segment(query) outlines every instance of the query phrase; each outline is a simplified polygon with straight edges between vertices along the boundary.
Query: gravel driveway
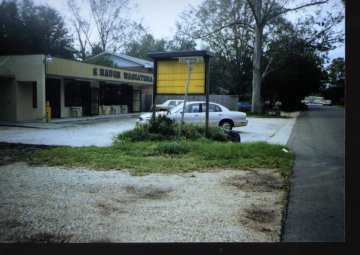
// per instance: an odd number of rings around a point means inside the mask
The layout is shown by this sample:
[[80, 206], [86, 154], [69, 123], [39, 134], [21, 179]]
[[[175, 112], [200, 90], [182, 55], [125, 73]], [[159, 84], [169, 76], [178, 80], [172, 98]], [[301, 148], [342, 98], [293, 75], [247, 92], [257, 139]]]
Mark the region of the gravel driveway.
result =
[[272, 170], [245, 171], [237, 170], [230, 170], [207, 173], [196, 172], [179, 175], [163, 175], [155, 174], [139, 177], [130, 176], [126, 171], [95, 171], [88, 169], [68, 169], [60, 167], [29, 167], [22, 163], [11, 163], [0, 167], [0, 242], [275, 242], [279, 241], [281, 227], [283, 190], [281, 177]]

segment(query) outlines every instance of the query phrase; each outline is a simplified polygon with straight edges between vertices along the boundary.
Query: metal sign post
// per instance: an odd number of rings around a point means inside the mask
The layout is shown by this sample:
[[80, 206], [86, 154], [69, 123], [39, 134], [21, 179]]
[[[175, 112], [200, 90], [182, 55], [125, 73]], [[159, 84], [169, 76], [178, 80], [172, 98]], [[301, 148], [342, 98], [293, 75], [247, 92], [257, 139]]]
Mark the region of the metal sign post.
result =
[[185, 105], [188, 92], [189, 85], [191, 77], [191, 72], [193, 68], [193, 63], [188, 63], [189, 67], [188, 73], [188, 77], [185, 91], [184, 97], [184, 101], [182, 115], [180, 127], [183, 122], [185, 109]]
[[191, 74], [193, 67], [193, 63], [199, 62], [203, 62], [203, 57], [197, 56], [194, 56], [190, 57], [179, 57], [178, 59], [180, 63], [187, 63], [189, 68], [188, 71], [188, 77], [185, 90], [183, 107], [181, 121], [179, 127], [179, 136], [180, 138], [181, 128], [181, 127], [184, 121], [184, 116], [186, 103], [187, 93], [188, 95], [188, 90], [191, 78]]

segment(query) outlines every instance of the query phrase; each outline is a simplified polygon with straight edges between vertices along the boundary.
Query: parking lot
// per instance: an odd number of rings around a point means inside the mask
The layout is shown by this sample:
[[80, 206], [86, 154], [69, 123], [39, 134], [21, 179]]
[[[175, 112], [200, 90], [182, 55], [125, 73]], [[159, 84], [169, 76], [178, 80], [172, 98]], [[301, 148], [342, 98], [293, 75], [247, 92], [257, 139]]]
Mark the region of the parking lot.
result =
[[[58, 145], [75, 146], [73, 147], [84, 146], [109, 146], [112, 142], [113, 136], [135, 127], [136, 117], [132, 115], [130, 118], [122, 119], [112, 119], [100, 120], [96, 119], [83, 121], [56, 121], [49, 123], [11, 123], [7, 122], [0, 123], [0, 142], [31, 144]], [[242, 142], [266, 141], [266, 142], [286, 145], [290, 135], [294, 124], [299, 113], [295, 112], [293, 113], [283, 113], [281, 118], [260, 118], [248, 117], [249, 121], [247, 127], [234, 128], [234, 130], [239, 131]]]

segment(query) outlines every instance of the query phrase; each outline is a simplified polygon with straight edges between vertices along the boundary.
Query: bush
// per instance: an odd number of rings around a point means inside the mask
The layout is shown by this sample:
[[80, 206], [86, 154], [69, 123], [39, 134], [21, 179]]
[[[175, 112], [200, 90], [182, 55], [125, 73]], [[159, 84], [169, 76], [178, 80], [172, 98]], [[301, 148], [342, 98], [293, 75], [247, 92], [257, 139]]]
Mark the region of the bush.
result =
[[229, 138], [231, 138], [222, 128], [218, 127], [209, 127], [208, 132], [208, 134], [206, 136], [208, 139], [216, 141], [221, 141], [223, 142], [232, 140]]
[[168, 139], [167, 137], [160, 133], [150, 133], [147, 126], [145, 125], [143, 126], [137, 126], [132, 130], [126, 131], [118, 135], [114, 138], [114, 143], [117, 143], [123, 141], [133, 141], [131, 142], [138, 141], [160, 141]]
[[171, 137], [175, 135], [176, 134], [176, 130], [177, 124], [173, 121], [167, 117], [163, 115], [161, 115], [157, 117], [155, 116], [152, 117], [147, 127], [148, 131], [151, 133], [163, 134], [163, 135], [167, 137]]
[[207, 135], [205, 131], [205, 127], [196, 125], [186, 124], [182, 125], [180, 131], [180, 138], [179, 135], [179, 125], [170, 119], [165, 116], [152, 117], [149, 124], [139, 125], [132, 130], [127, 131], [120, 134], [114, 138], [114, 143], [118, 143], [122, 141], [154, 141], [173, 140], [178, 138], [182, 139], [191, 140], [209, 139], [210, 140], [225, 142], [226, 141], [232, 141], [232, 138], [230, 134], [225, 132], [222, 128], [218, 127], [209, 127]]
[[204, 132], [202, 127], [197, 126], [188, 124], [185, 124], [181, 126], [180, 135], [180, 137], [189, 140], [197, 140], [203, 137], [204, 137]]

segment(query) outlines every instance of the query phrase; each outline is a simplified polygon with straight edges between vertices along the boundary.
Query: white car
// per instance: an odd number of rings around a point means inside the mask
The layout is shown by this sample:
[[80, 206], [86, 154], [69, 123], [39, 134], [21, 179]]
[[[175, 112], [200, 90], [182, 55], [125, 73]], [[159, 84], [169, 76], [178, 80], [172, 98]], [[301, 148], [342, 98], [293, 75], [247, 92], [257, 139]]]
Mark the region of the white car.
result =
[[165, 102], [161, 104], [157, 104], [156, 107], [155, 111], [166, 111], [179, 104], [184, 102], [184, 100], [169, 100], [165, 101]]
[[[246, 113], [237, 111], [231, 111], [225, 107], [219, 104], [215, 103], [209, 102], [209, 125], [216, 126], [221, 126], [226, 130], [230, 130], [234, 127], [239, 127], [246, 126], [248, 122], [246, 117]], [[206, 103], [202, 101], [192, 101], [190, 102], [186, 102], [184, 117], [184, 123], [195, 124], [205, 124], [206, 107]], [[157, 116], [161, 115], [165, 115], [172, 120], [179, 123], [181, 122], [183, 107], [183, 102], [167, 111], [162, 111], [156, 112]], [[147, 113], [140, 114], [138, 121], [137, 119], [137, 124], [142, 124], [149, 123], [152, 116], [151, 112]]]

